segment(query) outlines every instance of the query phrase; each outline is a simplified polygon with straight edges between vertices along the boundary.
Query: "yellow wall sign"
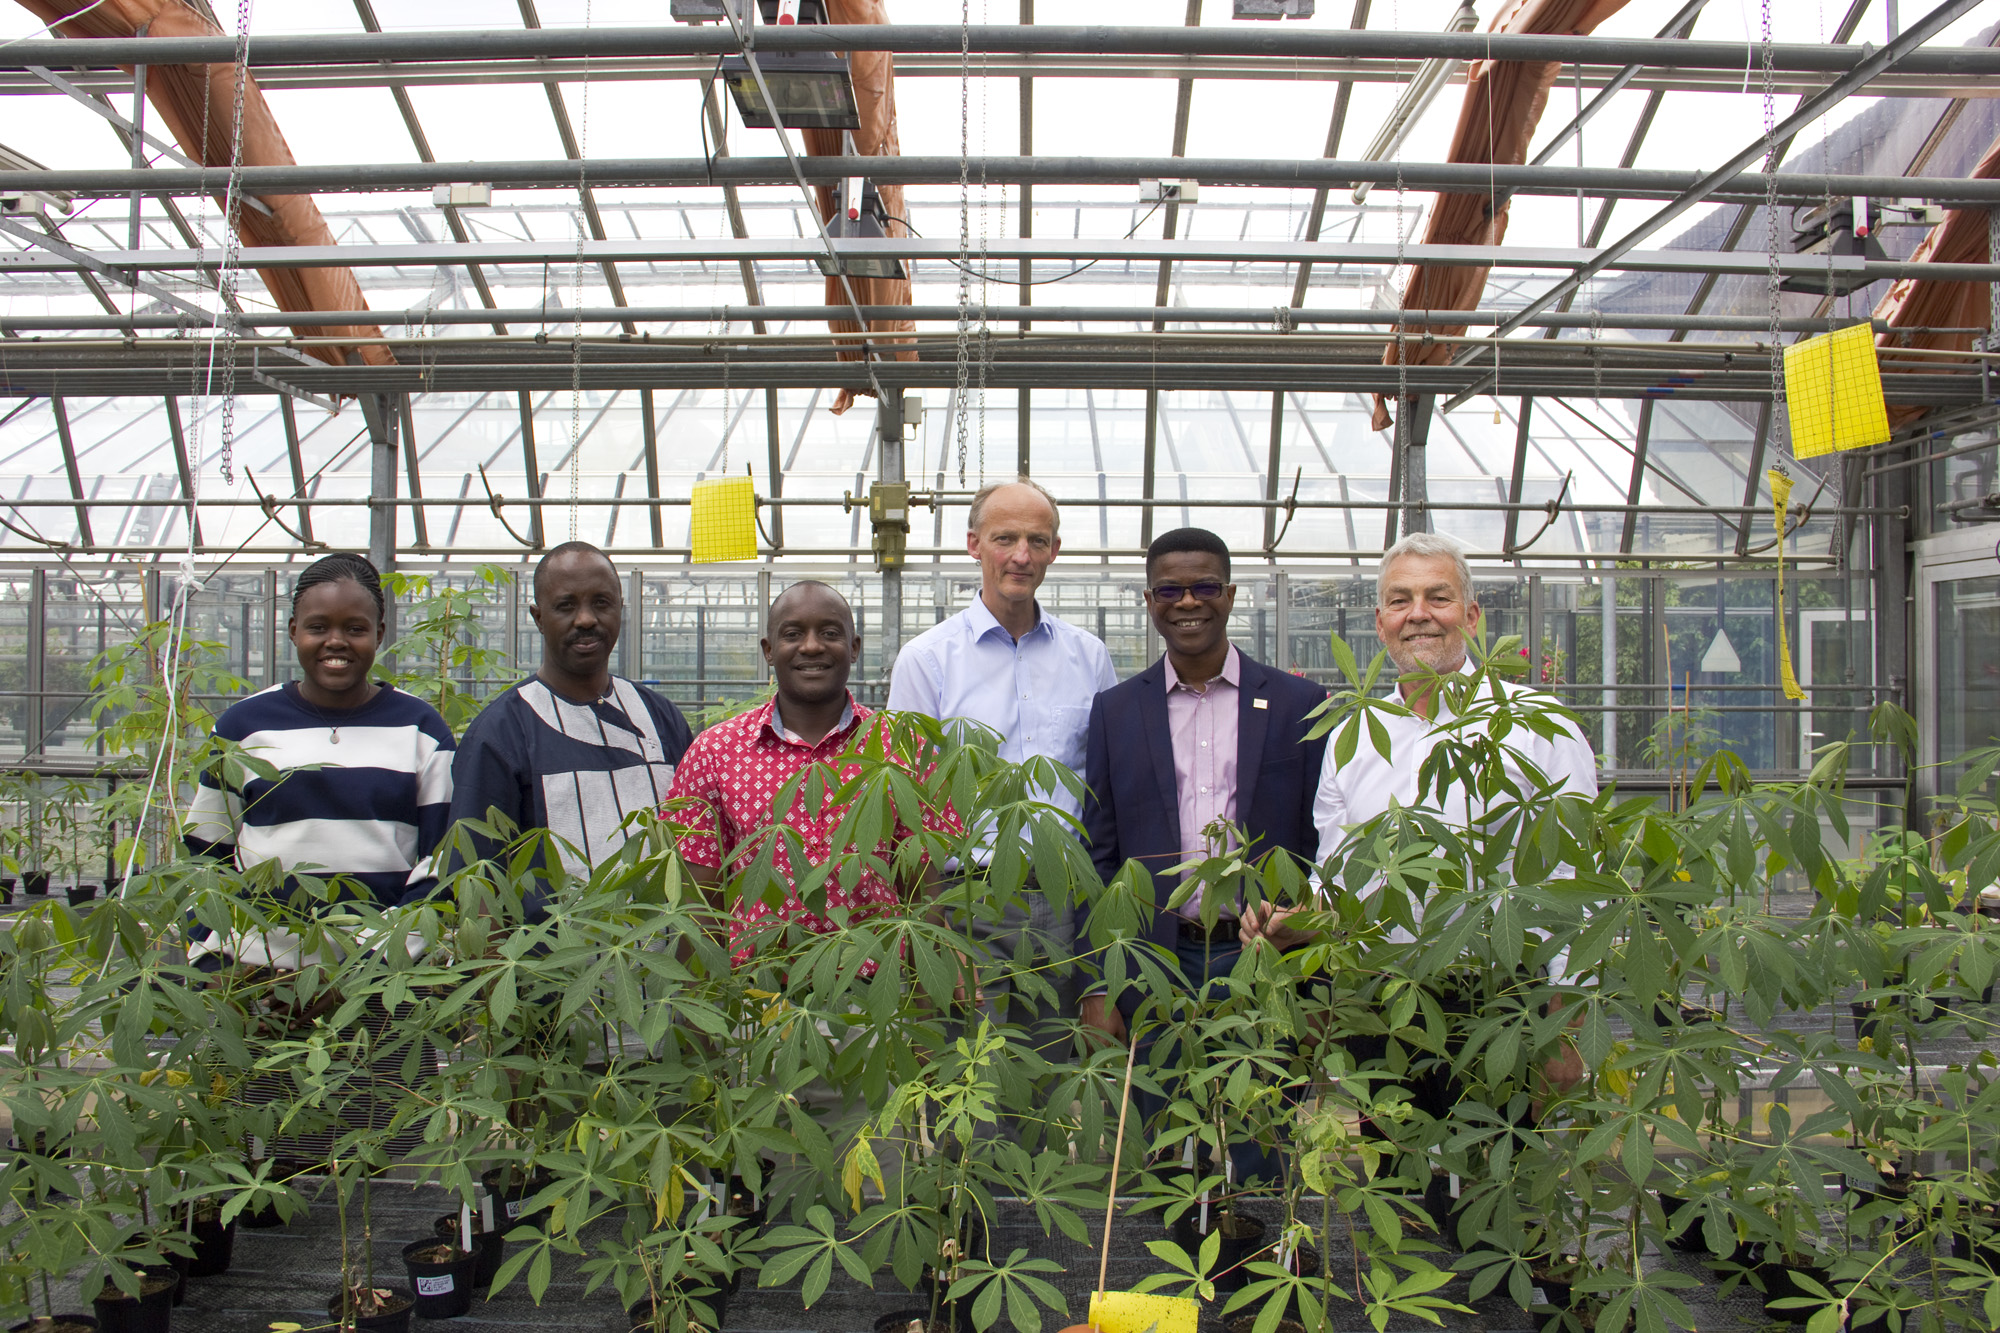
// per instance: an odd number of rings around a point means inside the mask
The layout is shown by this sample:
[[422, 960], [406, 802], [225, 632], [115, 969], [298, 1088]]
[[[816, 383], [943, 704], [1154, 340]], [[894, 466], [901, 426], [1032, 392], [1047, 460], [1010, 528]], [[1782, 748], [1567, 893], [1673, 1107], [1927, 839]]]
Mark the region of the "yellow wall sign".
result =
[[1099, 1333], [1198, 1333], [1199, 1307], [1195, 1300], [1148, 1293], [1118, 1292], [1093, 1293], [1090, 1304], [1090, 1326]]
[[734, 476], [696, 482], [692, 487], [690, 509], [691, 561], [697, 563], [755, 560], [758, 556], [755, 512], [756, 500], [753, 480], [747, 476]]
[[1884, 443], [1891, 438], [1871, 325], [1864, 323], [1792, 344], [1784, 350], [1784, 376], [1793, 457], [1803, 458]]

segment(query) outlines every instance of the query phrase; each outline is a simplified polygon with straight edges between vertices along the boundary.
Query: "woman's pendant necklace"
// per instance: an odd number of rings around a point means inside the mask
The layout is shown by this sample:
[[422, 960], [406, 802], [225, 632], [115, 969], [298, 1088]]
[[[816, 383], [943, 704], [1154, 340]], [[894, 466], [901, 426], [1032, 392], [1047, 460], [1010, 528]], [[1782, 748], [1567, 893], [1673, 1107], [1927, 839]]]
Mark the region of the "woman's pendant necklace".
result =
[[337, 745], [340, 743], [340, 739], [337, 726], [330, 728], [330, 735], [329, 739], [331, 744]]

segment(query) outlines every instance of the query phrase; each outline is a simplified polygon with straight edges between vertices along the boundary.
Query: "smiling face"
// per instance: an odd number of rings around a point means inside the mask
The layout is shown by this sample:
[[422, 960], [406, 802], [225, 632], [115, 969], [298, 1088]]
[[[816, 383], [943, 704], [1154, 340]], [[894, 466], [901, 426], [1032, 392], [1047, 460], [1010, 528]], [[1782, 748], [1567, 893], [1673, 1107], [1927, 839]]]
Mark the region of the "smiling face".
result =
[[762, 647], [776, 684], [781, 713], [788, 707], [828, 704], [845, 696], [847, 683], [860, 647], [848, 604], [829, 587], [808, 582], [789, 589], [775, 601]]
[[574, 551], [559, 555], [544, 564], [530, 613], [544, 640], [543, 667], [574, 686], [595, 684], [600, 691], [608, 683], [611, 658], [622, 627], [622, 592], [616, 572], [608, 559], [598, 552]]
[[[1233, 604], [1236, 588], [1230, 583], [1221, 558], [1211, 552], [1183, 551], [1164, 554], [1149, 563], [1145, 600], [1151, 619], [1168, 651], [1180, 659], [1202, 660], [1220, 650], [1227, 639], [1228, 620]], [[1173, 584], [1184, 590], [1177, 599], [1168, 603], [1155, 595], [1152, 589]], [[1196, 597], [1195, 586], [1201, 584], [1219, 585], [1222, 594], [1208, 601]]]
[[967, 534], [967, 552], [982, 565], [982, 590], [990, 604], [1018, 606], [1032, 601], [1060, 547], [1054, 509], [1046, 497], [1030, 486], [1014, 484], [995, 489], [982, 508], [980, 526]]
[[298, 598], [287, 630], [305, 679], [301, 686], [311, 703], [321, 707], [352, 707], [364, 702], [372, 690], [368, 679], [385, 631], [373, 594], [353, 579], [340, 579], [308, 587]]
[[1406, 554], [1393, 561], [1384, 575], [1381, 602], [1376, 611], [1376, 627], [1382, 643], [1399, 670], [1406, 673], [1426, 668], [1441, 674], [1458, 670], [1466, 660], [1466, 635], [1477, 630], [1481, 607], [1460, 584], [1455, 562], [1445, 557]]

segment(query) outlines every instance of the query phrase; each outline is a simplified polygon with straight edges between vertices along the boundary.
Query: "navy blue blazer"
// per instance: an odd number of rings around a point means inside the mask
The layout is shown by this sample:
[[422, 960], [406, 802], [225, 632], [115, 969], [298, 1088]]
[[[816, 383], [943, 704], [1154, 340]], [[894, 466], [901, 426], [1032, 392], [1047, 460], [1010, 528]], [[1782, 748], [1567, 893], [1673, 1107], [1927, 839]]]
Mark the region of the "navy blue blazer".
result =
[[[1158, 909], [1150, 935], [1169, 950], [1175, 946], [1176, 926], [1166, 907], [1178, 880], [1163, 871], [1185, 860], [1162, 661], [1095, 697], [1088, 726], [1084, 822], [1093, 862], [1107, 882], [1128, 860], [1137, 859], [1153, 873]], [[1311, 863], [1317, 856], [1317, 833], [1312, 813], [1327, 739], [1304, 740], [1312, 721], [1306, 716], [1327, 697], [1321, 685], [1258, 663], [1240, 652], [1236, 823], [1245, 830], [1253, 857], [1280, 847]], [[1078, 948], [1087, 948], [1088, 909], [1076, 913]]]

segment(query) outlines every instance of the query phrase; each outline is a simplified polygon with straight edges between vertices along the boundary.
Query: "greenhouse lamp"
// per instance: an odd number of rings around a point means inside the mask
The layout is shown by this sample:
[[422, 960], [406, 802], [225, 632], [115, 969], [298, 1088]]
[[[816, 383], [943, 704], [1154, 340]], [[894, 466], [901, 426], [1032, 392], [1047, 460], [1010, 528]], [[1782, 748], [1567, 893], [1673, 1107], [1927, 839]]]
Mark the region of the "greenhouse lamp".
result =
[[886, 240], [888, 216], [874, 185], [863, 177], [847, 177], [840, 184], [833, 216], [827, 225], [828, 238], [836, 243], [834, 254], [815, 256], [815, 261], [824, 275], [832, 277], [844, 274], [857, 277], [893, 279], [906, 279], [908, 275], [900, 260], [892, 256], [844, 254], [837, 243], [843, 240]]
[[1312, 18], [1315, 12], [1315, 0], [1234, 0], [1233, 18], [1240, 20], [1274, 20], [1284, 18]]
[[[768, 106], [745, 55], [724, 56], [719, 68], [747, 128], [814, 128], [859, 130], [859, 111], [848, 66], [844, 58], [831, 52], [764, 51], [759, 56], [759, 68], [771, 98]], [[758, 0], [762, 19], [769, 24], [807, 24], [827, 22], [822, 0]]]

